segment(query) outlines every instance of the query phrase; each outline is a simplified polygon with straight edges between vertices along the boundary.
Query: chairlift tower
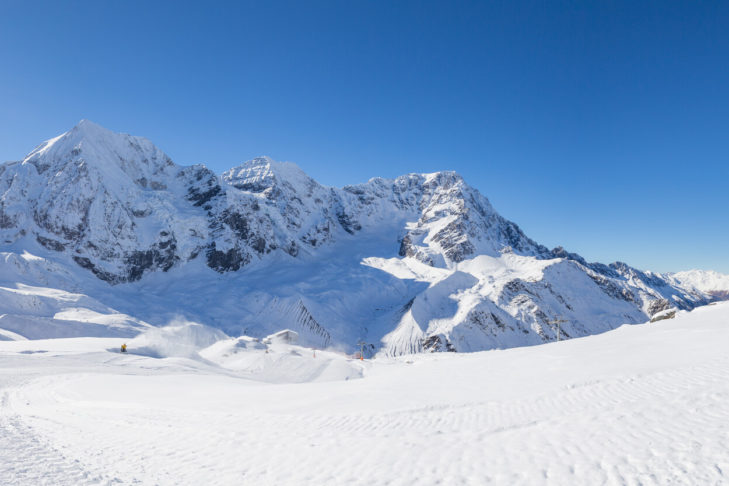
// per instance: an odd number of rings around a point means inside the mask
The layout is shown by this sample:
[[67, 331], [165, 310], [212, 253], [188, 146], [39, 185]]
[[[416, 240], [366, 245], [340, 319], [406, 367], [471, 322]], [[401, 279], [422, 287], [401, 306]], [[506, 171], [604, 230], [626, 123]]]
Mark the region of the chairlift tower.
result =
[[372, 343], [367, 343], [360, 339], [356, 344], [356, 345], [360, 347], [360, 360], [363, 360], [364, 358], [364, 347]]
[[549, 321], [546, 322], [551, 325], [557, 324], [557, 340], [561, 342], [561, 323], [565, 323], [570, 321], [563, 319], [561, 319], [561, 315], [557, 317], [559, 318]]

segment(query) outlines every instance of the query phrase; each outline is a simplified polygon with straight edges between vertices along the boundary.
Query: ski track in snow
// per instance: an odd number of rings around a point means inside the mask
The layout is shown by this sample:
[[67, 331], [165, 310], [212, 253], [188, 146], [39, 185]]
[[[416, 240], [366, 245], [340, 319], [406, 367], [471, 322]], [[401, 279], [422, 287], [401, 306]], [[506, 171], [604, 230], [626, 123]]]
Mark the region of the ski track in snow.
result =
[[85, 485], [92, 485], [113, 484], [113, 481], [104, 480], [99, 476], [93, 477], [81, 467], [78, 460], [70, 459], [61, 452], [50, 445], [46, 439], [40, 436], [30, 427], [24, 423], [18, 415], [10, 413], [7, 406], [7, 391], [0, 397], [0, 484], [7, 485]]
[[[82, 429], [64, 430], [63, 435], [89, 436], [91, 469], [97, 471], [119, 470], [121, 457], [127, 468], [119, 476], [130, 477], [133, 483], [151, 473], [149, 484], [234, 484], [241, 479], [252, 484], [433, 484], [440, 480], [447, 484], [480, 484], [490, 480], [506, 484], [529, 483], [535, 479], [601, 484], [665, 484], [669, 482], [704, 484], [721, 483], [724, 469], [705, 465], [725, 461], [729, 443], [729, 395], [726, 389], [714, 392], [720, 384], [729, 382], [726, 360], [712, 365], [656, 374], [642, 379], [608, 383], [598, 382], [531, 400], [434, 407], [379, 414], [295, 415], [245, 415], [230, 413], [147, 411], [124, 413], [122, 420], [106, 414], [89, 416]], [[75, 473], [71, 484], [78, 484], [79, 473], [51, 452], [42, 454], [53, 462], [49, 473]], [[45, 429], [79, 416], [40, 420]], [[724, 440], [696, 441], [702, 437], [724, 436]], [[280, 462], [292, 460], [296, 463], [294, 472]], [[144, 437], [164, 437], [164, 441], [144, 441]], [[106, 430], [103, 436], [92, 435], [98, 428]], [[199, 423], [194, 430], [180, 424]], [[79, 413], [61, 409], [61, 415]], [[34, 447], [25, 459], [36, 456]], [[625, 433], [614, 434], [616, 426]], [[104, 451], [93, 456], [96, 447]]]
[[[729, 480], [729, 353], [721, 349], [728, 335], [729, 304], [669, 321], [551, 345], [461, 356], [416, 356], [410, 360], [374, 360], [363, 380], [273, 385], [171, 365], [152, 371], [150, 364], [165, 361], [128, 357], [90, 372], [77, 366], [50, 377], [42, 372], [5, 384], [0, 412], [0, 484], [291, 484], [409, 485], [414, 484], [726, 484]], [[713, 318], [712, 326], [697, 327], [700, 316]], [[47, 358], [29, 355], [14, 358], [16, 363]], [[531, 379], [513, 381], [522, 372], [529, 372]], [[573, 366], [584, 359], [586, 370]]]

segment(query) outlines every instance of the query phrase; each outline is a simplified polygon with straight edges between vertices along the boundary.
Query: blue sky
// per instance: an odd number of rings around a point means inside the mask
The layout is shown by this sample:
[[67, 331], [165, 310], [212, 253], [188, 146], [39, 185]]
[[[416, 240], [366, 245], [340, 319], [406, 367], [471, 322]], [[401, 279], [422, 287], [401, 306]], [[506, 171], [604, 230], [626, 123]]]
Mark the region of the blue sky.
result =
[[363, 2], [46, 2], [0, 1], [0, 160], [18, 160], [39, 142], [64, 131], [85, 117], [114, 130], [147, 136], [180, 164], [204, 163], [219, 172], [260, 154], [294, 162], [322, 183], [336, 186], [407, 173], [454, 169], [489, 198], [498, 211], [519, 224], [529, 236], [550, 247], [560, 245], [596, 261], [623, 261], [639, 267], [661, 271], [701, 268], [729, 271], [729, 2]]

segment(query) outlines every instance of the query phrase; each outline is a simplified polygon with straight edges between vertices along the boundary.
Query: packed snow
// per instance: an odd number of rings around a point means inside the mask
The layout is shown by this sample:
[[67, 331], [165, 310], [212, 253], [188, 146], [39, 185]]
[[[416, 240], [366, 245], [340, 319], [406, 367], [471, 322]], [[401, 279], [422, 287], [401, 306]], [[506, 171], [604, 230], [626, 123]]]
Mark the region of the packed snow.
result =
[[[399, 485], [438, 484], [721, 484], [729, 481], [729, 303], [719, 302], [654, 323], [626, 326], [598, 335], [535, 346], [465, 354], [437, 353], [359, 360], [333, 350], [317, 350], [290, 339], [229, 337], [201, 324], [179, 320], [162, 329], [149, 329], [135, 338], [74, 338], [0, 341], [0, 485], [156, 484]], [[129, 345], [126, 355], [118, 351], [122, 343]]]

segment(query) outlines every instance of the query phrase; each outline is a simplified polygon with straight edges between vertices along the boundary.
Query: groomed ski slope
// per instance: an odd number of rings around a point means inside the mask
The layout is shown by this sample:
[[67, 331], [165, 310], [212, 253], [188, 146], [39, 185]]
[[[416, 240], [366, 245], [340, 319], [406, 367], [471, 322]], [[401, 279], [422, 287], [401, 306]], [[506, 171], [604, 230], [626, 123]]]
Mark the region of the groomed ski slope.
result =
[[159, 358], [114, 352], [123, 340], [114, 337], [0, 342], [0, 485], [160, 484], [288, 485], [573, 484], [722, 484], [729, 483], [729, 302], [703, 307], [657, 323], [623, 327], [604, 334], [538, 346], [467, 354], [438, 353], [360, 362], [330, 351], [310, 355], [306, 348], [280, 345], [268, 353], [246, 340], [223, 340], [195, 354], [186, 348], [186, 357]]

